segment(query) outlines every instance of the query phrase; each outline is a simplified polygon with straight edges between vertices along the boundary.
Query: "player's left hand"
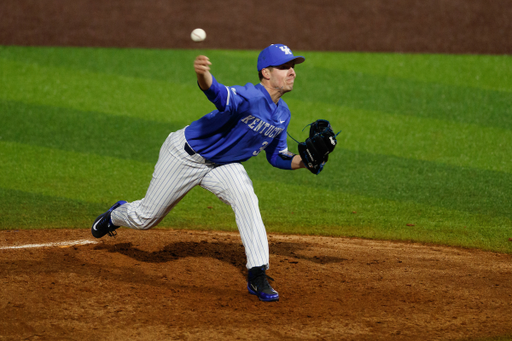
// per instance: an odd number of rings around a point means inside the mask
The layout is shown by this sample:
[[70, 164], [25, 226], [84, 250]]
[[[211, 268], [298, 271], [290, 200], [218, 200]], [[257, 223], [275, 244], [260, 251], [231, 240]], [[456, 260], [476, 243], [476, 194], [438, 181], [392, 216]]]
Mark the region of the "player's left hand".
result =
[[304, 142], [299, 143], [298, 148], [301, 158], [307, 169], [309, 169], [312, 173], [317, 175], [322, 171], [325, 164], [328, 160], [328, 156], [334, 149], [337, 144], [337, 140], [336, 138], [339, 133], [334, 133], [328, 120], [319, 119], [311, 124], [309, 136]]

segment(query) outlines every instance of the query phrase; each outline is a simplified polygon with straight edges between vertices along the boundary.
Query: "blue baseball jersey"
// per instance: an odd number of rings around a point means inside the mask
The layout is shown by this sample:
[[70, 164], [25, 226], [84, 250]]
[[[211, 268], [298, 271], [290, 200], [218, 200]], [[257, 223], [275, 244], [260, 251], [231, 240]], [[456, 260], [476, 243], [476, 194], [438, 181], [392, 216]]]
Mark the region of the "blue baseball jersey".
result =
[[281, 98], [276, 105], [262, 84], [255, 85], [248, 83], [244, 86], [232, 86], [228, 87], [221, 84], [212, 76], [213, 80], [211, 87], [204, 92], [208, 99], [215, 105], [217, 109], [191, 123], [185, 130], [185, 137], [191, 148], [206, 159], [217, 164], [226, 164], [236, 162], [243, 162], [265, 150], [267, 159], [273, 166], [285, 169], [291, 169], [291, 157], [287, 156], [288, 150], [286, 138], [286, 132], [291, 116], [290, 110], [285, 102]]

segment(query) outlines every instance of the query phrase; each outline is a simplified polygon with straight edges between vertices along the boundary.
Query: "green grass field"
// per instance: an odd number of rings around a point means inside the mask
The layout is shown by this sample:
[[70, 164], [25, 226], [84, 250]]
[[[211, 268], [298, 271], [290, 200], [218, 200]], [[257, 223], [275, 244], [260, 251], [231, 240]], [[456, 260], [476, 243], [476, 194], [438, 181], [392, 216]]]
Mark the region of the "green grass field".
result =
[[[271, 168], [263, 155], [244, 163], [253, 181], [267, 229], [273, 232], [345, 236], [438, 243], [512, 253], [512, 160], [512, 56], [337, 53], [294, 51], [307, 57], [306, 63], [296, 66], [298, 76], [294, 91], [284, 96], [293, 114], [289, 132], [299, 140], [305, 139], [307, 131], [302, 129], [317, 118], [328, 119], [340, 134], [338, 146], [322, 173], [316, 176], [304, 170], [291, 172]], [[89, 228], [94, 218], [118, 200], [135, 200], [144, 197], [161, 144], [167, 135], [214, 109], [197, 87], [192, 64], [196, 54], [207, 54], [212, 62], [212, 72], [220, 82], [227, 85], [257, 82], [256, 59], [259, 51], [109, 49], [8, 47], [0, 47], [0, 229], [71, 228]], [[160, 227], [236, 230], [233, 212], [209, 192], [196, 187], [162, 223]], [[296, 143], [289, 139], [290, 150], [297, 152]]]

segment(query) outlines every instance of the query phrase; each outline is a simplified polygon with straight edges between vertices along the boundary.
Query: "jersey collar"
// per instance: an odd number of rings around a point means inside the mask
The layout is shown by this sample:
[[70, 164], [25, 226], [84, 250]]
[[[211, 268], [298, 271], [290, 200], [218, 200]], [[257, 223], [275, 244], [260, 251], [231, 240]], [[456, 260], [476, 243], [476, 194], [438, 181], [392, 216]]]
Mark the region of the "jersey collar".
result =
[[271, 106], [272, 108], [276, 108], [279, 104], [282, 99], [280, 98], [277, 104], [273, 102], [273, 101], [269, 93], [264, 86], [260, 83], [256, 85], [256, 88], [262, 92], [265, 96], [267, 100], [267, 101]]

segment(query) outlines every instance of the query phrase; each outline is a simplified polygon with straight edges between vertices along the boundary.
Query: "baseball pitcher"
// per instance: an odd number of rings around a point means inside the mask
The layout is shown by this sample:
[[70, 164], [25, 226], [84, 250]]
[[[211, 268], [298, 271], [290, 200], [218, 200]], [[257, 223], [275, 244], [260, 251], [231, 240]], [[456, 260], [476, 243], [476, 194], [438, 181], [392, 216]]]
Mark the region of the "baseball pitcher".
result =
[[299, 145], [300, 155], [295, 155], [287, 149], [287, 129], [291, 116], [288, 106], [281, 98], [285, 93], [292, 91], [296, 77], [295, 66], [305, 61], [304, 56], [295, 56], [287, 46], [280, 44], [272, 44], [260, 52], [257, 63], [260, 81], [256, 86], [248, 82], [245, 86], [227, 86], [220, 84], [210, 72], [211, 61], [205, 56], [198, 56], [194, 62], [198, 85], [208, 99], [215, 105], [216, 109], [180, 130], [171, 133], [162, 146], [149, 188], [144, 198], [133, 202], [119, 201], [97, 218], [92, 226], [93, 237], [100, 238], [107, 234], [115, 236], [117, 227], [123, 226], [135, 229], [149, 229], [157, 225], [193, 187], [200, 186], [214, 193], [218, 198], [232, 207], [245, 250], [248, 270], [248, 292], [267, 302], [279, 300], [279, 294], [270, 286], [266, 272], [269, 267], [269, 249], [266, 231], [260, 214], [257, 197], [254, 192], [252, 181], [241, 163], [265, 151], [268, 162], [274, 167], [292, 170], [305, 167], [315, 174], [319, 173], [336, 144], [336, 137], [327, 121], [316, 124], [306, 141]]

